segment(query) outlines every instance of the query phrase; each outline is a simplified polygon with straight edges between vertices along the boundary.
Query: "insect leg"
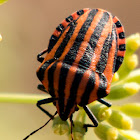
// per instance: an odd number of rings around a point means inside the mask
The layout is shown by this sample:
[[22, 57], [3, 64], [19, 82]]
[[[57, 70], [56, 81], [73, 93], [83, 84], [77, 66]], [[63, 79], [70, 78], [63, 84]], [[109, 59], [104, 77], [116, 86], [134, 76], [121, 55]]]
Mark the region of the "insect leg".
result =
[[48, 93], [48, 92], [42, 84], [39, 84], [37, 87], [38, 89], [44, 92]]
[[49, 98], [45, 99], [38, 101], [36, 105], [37, 105], [37, 107], [41, 110], [47, 115], [51, 118], [54, 116], [52, 115], [48, 112], [48, 111], [41, 107], [41, 105], [51, 103], [57, 99], [55, 98]]
[[42, 63], [44, 59], [45, 58], [41, 57], [43, 54], [47, 53], [48, 49], [45, 49], [45, 50], [38, 54], [37, 56], [37, 60]]
[[85, 124], [84, 126], [91, 127], [97, 127], [98, 126], [98, 122], [96, 118], [88, 107], [89, 106], [83, 106], [83, 107], [89, 118], [90, 118], [94, 125], [90, 125], [90, 126], [87, 124], [88, 125]]
[[111, 103], [109, 103], [103, 99], [98, 99], [99, 102], [107, 106], [107, 107], [111, 107]]
[[72, 129], [74, 125], [73, 120], [72, 119], [73, 115], [70, 116], [71, 128], [71, 136], [72, 140], [75, 140], [73, 138]]

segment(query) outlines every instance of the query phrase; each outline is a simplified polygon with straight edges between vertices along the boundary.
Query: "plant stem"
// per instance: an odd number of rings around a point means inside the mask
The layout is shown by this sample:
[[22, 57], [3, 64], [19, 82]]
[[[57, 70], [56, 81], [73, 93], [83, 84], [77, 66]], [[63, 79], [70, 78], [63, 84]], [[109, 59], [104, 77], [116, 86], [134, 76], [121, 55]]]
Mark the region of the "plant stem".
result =
[[31, 94], [23, 93], [0, 93], [0, 102], [3, 103], [1, 102], [6, 103], [19, 103], [30, 104], [34, 104], [39, 100], [46, 98], [50, 97], [48, 96], [50, 95], [47, 95], [43, 94], [45, 95], [41, 94], [42, 95], [38, 94], [33, 94], [29, 93]]

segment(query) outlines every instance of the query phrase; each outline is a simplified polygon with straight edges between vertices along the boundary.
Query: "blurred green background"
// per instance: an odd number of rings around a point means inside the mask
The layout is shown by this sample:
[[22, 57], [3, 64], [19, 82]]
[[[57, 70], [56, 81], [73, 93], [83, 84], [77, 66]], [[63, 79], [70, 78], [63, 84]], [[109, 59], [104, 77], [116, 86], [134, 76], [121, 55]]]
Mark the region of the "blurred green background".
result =
[[[0, 33], [3, 37], [3, 41], [0, 44], [0, 92], [2, 93], [6, 92], [15, 93], [36, 94], [34, 93], [43, 94], [36, 87], [39, 82], [36, 76], [36, 70], [39, 64], [36, 59], [36, 55], [47, 47], [50, 37], [55, 28], [64, 18], [68, 16], [72, 13], [80, 9], [89, 7], [90, 8], [100, 8], [105, 9], [118, 17], [124, 25], [127, 36], [133, 33], [140, 32], [139, 23], [140, 25], [140, 7], [140, 0], [134, 0], [132, 1], [126, 0], [69, 0], [71, 1], [65, 0], [52, 0], [54, 1], [46, 0], [9, 0], [8, 2], [0, 6]], [[0, 103], [0, 140], [21, 140], [32, 131], [36, 129], [45, 123], [49, 118], [43, 113], [34, 105], [24, 104], [20, 104]], [[47, 140], [56, 138], [62, 140], [68, 139], [64, 136], [58, 136], [54, 134], [51, 128], [52, 123], [48, 123], [50, 124], [30, 138], [30, 140]], [[85, 139], [91, 140], [96, 137], [91, 128], [88, 134]], [[53, 112], [55, 111], [55, 107], [49, 106], [48, 108]], [[136, 127], [136, 121], [134, 127], [140, 130], [139, 125], [140, 123], [138, 122]], [[139, 101], [139, 95], [137, 95], [136, 100]], [[132, 98], [133, 101], [136, 98]]]

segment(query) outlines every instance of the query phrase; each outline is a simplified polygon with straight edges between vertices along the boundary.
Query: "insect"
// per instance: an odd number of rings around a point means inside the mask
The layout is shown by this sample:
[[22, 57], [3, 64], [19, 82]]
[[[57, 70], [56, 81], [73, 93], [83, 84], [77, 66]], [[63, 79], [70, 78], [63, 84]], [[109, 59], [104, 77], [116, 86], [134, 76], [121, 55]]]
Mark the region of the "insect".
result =
[[[37, 87], [43, 91], [48, 92], [51, 96], [51, 98], [44, 99], [37, 102], [37, 107], [50, 117], [50, 120], [43, 126], [33, 132], [24, 139], [24, 140], [46, 125], [54, 116], [58, 113], [61, 119], [65, 122], [69, 117], [72, 125], [73, 121], [72, 120], [72, 114], [78, 109], [77, 105], [81, 106], [85, 111], [93, 123], [93, 125], [83, 125], [86, 127], [96, 127], [98, 124], [97, 120], [91, 112], [87, 105], [88, 104], [96, 100], [104, 104], [110, 108], [111, 104], [102, 99], [104, 97], [108, 95], [110, 91], [110, 87], [113, 75], [119, 68], [123, 61], [125, 52], [125, 38], [124, 29], [120, 21], [116, 16], [112, 16], [112, 14], [102, 9], [93, 9], [85, 8], [74, 13], [62, 21], [55, 30], [50, 39], [50, 41], [47, 49], [38, 54], [37, 59], [41, 64], [37, 71], [37, 76], [42, 84]], [[53, 116], [48, 111], [40, 106], [51, 102], [55, 105], [57, 110]], [[46, 58], [41, 57], [46, 53]]]

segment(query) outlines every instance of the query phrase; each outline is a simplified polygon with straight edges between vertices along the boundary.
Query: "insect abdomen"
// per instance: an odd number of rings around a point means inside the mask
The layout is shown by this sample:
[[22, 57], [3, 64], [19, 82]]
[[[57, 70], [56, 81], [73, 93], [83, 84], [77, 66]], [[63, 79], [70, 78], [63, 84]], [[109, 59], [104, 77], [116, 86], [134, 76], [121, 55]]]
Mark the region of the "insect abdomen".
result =
[[[51, 59], [55, 58], [56, 60], [49, 65], [44, 72], [41, 80], [43, 84], [50, 94], [59, 99], [56, 102], [56, 106], [59, 114], [62, 119], [65, 120], [74, 112], [74, 109], [77, 104], [83, 106], [103, 97], [104, 97], [109, 93], [110, 89], [111, 81], [114, 73], [118, 68], [118, 63], [120, 67], [122, 61], [116, 62], [120, 53], [118, 53], [118, 43], [121, 48], [122, 43], [118, 42], [118, 33], [115, 24], [110, 13], [101, 9], [86, 9], [85, 11], [81, 9], [80, 15], [76, 19], [71, 21], [68, 25], [61, 30], [60, 31], [61, 27], [57, 28], [54, 33], [61, 33], [54, 44], [49, 44], [49, 51], [43, 62], [42, 66]], [[74, 15], [78, 15], [78, 12], [74, 14]], [[68, 21], [66, 18], [65, 22]]]

